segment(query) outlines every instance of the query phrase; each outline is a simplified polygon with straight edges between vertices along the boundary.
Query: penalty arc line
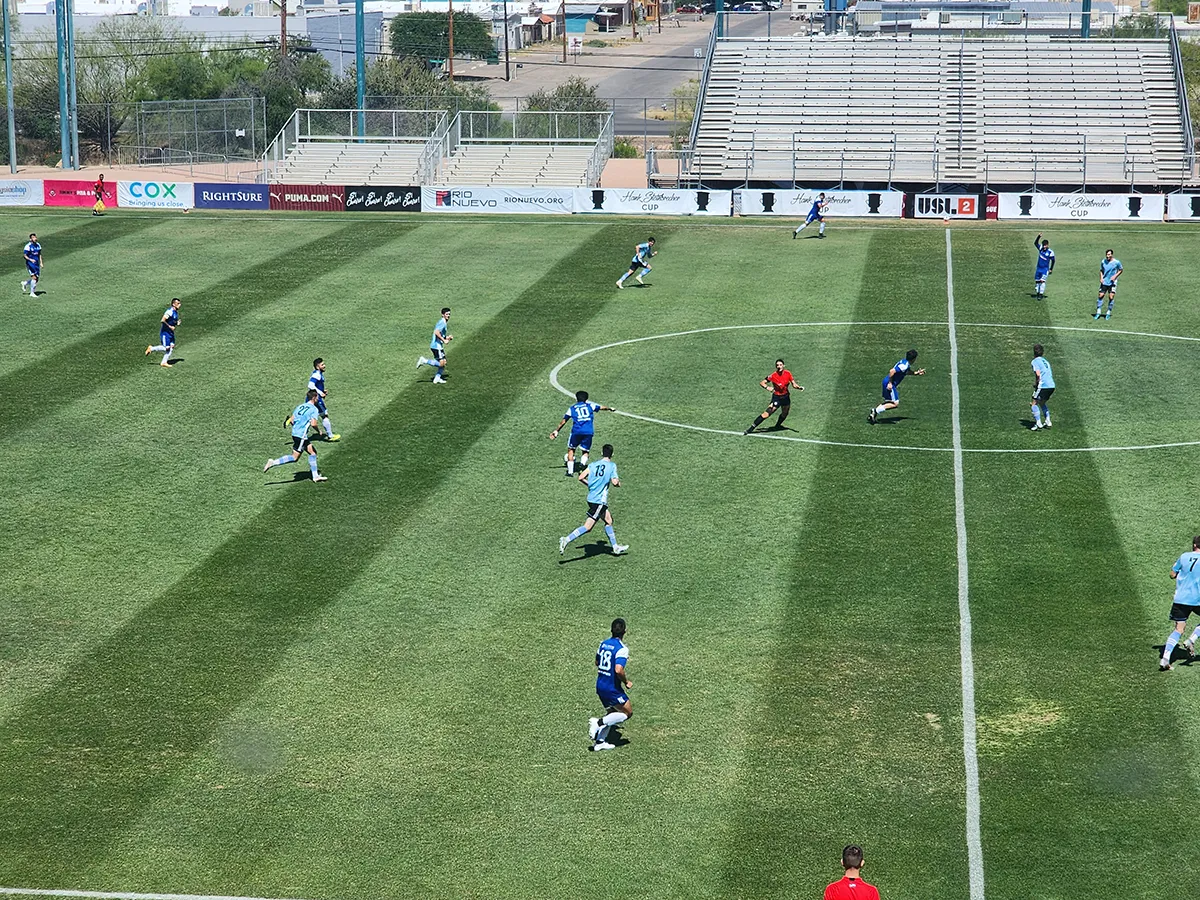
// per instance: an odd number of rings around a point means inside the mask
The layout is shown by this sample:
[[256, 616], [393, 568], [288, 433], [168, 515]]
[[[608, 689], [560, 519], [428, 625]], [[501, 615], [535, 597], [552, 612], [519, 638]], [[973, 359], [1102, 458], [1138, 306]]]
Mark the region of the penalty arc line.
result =
[[976, 721], [971, 617], [969, 603], [969, 586], [962, 441], [960, 411], [960, 387], [958, 377], [958, 352], [956, 332], [951, 241], [951, 233], [948, 227], [945, 232], [946, 244], [947, 298], [950, 358], [951, 405], [956, 538], [960, 632], [960, 669], [963, 703], [963, 740], [966, 793], [966, 838], [968, 853], [970, 900], [984, 900], [984, 871], [980, 821], [981, 817], [977, 728]]

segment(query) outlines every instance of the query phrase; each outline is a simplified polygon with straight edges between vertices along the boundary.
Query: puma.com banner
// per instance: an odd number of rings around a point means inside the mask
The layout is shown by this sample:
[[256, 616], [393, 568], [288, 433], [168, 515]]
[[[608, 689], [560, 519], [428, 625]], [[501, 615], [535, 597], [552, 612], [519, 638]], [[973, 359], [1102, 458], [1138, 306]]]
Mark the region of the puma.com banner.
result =
[[575, 212], [580, 213], [604, 213], [650, 215], [715, 216], [731, 216], [732, 200], [732, 191], [713, 191], [682, 189], [620, 189], [584, 188], [575, 190]]
[[450, 213], [500, 213], [569, 214], [575, 211], [574, 188], [543, 188], [444, 187], [422, 187], [421, 192], [421, 208], [423, 212]]
[[999, 197], [999, 219], [1049, 219], [1083, 221], [1135, 221], [1162, 222], [1165, 210], [1165, 197], [1160, 194], [1138, 195], [1112, 194], [1062, 194], [1040, 193], [1023, 194], [1001, 193]]
[[[806, 216], [821, 192], [814, 190], [770, 190], [742, 189], [734, 192], [734, 212], [743, 216], [774, 215], [794, 218]], [[828, 205], [824, 214], [828, 217], [875, 217], [900, 218], [903, 210], [904, 193], [899, 191], [844, 191], [831, 190], [823, 192]]]

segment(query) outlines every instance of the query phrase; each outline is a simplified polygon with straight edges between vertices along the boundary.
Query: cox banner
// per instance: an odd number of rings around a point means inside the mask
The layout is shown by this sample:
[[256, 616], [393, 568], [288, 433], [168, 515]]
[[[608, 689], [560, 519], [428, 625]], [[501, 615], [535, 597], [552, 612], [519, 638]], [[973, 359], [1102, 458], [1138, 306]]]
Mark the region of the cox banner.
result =
[[1192, 220], [1200, 223], [1200, 194], [1172, 194], [1167, 196], [1167, 204], [1168, 218], [1172, 220]]
[[258, 184], [230, 184], [198, 183], [194, 186], [195, 208], [206, 209], [264, 210], [269, 208], [269, 195], [267, 186]]
[[999, 197], [999, 219], [1025, 218], [1042, 219], [1160, 222], [1164, 218], [1165, 198], [1162, 194], [1138, 195], [1110, 194], [1013, 194], [1001, 193]]
[[620, 214], [726, 216], [731, 215], [732, 191], [712, 191], [681, 189], [590, 189], [584, 188], [575, 190], [575, 211], [579, 213], [616, 213]]
[[[740, 190], [734, 192], [734, 210], [742, 215], [780, 215], [794, 218], [806, 216], [821, 190]], [[898, 218], [902, 215], [904, 193], [897, 191], [845, 191], [830, 190], [824, 191], [828, 206], [826, 214], [831, 217], [885, 217]]]
[[45, 200], [43, 180], [0, 180], [0, 206], [42, 206]]
[[906, 194], [904, 206], [906, 218], [941, 218], [976, 219], [983, 218], [986, 206], [981, 195], [921, 194]]
[[[44, 206], [93, 207], [96, 201], [94, 187], [94, 182], [79, 180], [44, 180]], [[103, 191], [103, 200], [106, 207], [120, 206], [117, 184], [109, 182], [105, 184]]]
[[415, 186], [357, 186], [345, 188], [345, 211], [355, 211], [420, 212], [422, 208], [422, 188]]
[[422, 187], [421, 192], [422, 212], [526, 213], [571, 213], [575, 211], [574, 197], [576, 191], [571, 188], [528, 188], [474, 187], [456, 188]]
[[334, 211], [344, 210], [346, 189], [342, 186], [290, 184], [271, 184], [269, 188], [269, 209], [275, 210]]
[[118, 181], [118, 205], [123, 207], [159, 209], [189, 209], [194, 205], [193, 184], [181, 182], [135, 181]]

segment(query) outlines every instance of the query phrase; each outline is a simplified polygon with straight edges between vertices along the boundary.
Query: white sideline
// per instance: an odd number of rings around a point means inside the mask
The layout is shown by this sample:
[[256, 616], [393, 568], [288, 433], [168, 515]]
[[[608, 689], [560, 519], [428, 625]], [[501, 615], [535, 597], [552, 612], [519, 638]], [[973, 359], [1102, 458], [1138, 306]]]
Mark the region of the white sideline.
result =
[[960, 395], [950, 228], [945, 231], [950, 364], [953, 459], [960, 629], [960, 652], [963, 705], [963, 739], [966, 793], [966, 837], [968, 853], [970, 898], [974, 900], [984, 900], [984, 877], [980, 822], [980, 799], [971, 620], [969, 604], [969, 588], [963, 466], [963, 453], [960, 414]]
[[32, 896], [67, 898], [88, 898], [88, 900], [281, 900], [281, 898], [261, 898], [234, 896], [163, 893], [112, 892], [63, 889], [28, 889], [5, 887], [0, 887], [0, 895], [21, 897]]

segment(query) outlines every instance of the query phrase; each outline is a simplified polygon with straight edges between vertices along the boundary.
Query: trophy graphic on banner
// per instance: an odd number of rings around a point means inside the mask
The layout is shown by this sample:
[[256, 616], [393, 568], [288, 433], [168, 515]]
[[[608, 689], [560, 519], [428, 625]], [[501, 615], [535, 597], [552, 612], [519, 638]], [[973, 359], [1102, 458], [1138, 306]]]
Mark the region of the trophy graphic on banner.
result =
[[1128, 203], [1129, 217], [1135, 218], [1140, 216], [1140, 211], [1142, 204], [1142, 198], [1139, 196], [1130, 196], [1128, 199]]
[[605, 194], [605, 190], [593, 190], [592, 193], [593, 211], [602, 210], [604, 201]]
[[1019, 198], [1019, 207], [1021, 216], [1030, 216], [1033, 202], [1033, 198], [1032, 195], [1021, 195]]
[[868, 213], [874, 215], [879, 214], [881, 203], [881, 193], [868, 193]]
[[703, 212], [707, 211], [710, 198], [710, 193], [707, 191], [696, 191], [696, 203], [698, 212]]
[[762, 195], [762, 207], [764, 213], [770, 213], [774, 211], [775, 197], [775, 192], [764, 192]]

